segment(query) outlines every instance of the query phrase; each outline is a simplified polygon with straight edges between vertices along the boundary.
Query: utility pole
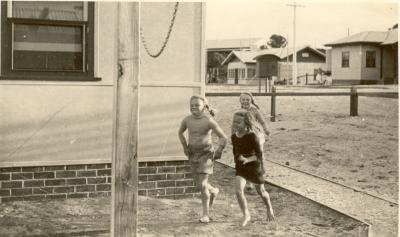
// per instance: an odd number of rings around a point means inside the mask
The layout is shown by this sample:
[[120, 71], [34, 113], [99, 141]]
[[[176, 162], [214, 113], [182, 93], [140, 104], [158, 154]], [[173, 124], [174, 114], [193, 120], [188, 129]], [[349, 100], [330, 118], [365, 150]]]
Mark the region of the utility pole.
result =
[[113, 143], [112, 176], [111, 231], [111, 237], [135, 237], [137, 233], [138, 178], [138, 139], [139, 97], [140, 84], [139, 81], [139, 2], [120, 1], [118, 5], [118, 76], [114, 93]]
[[293, 19], [293, 56], [292, 54], [293, 59], [292, 78], [293, 85], [297, 84], [297, 61], [296, 42], [296, 8], [299, 7], [306, 7], [303, 5], [299, 5], [295, 2], [292, 4], [286, 4], [289, 6], [293, 7], [294, 12]]

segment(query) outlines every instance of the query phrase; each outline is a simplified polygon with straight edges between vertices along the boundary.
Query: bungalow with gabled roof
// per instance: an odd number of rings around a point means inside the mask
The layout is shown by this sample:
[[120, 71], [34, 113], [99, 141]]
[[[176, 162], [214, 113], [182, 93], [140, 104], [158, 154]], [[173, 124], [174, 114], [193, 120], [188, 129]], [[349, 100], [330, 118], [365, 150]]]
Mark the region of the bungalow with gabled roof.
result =
[[[258, 50], [252, 50], [232, 51], [222, 63], [223, 66], [227, 66], [228, 75], [227, 80], [228, 84], [258, 84], [258, 78], [265, 78], [270, 77], [278, 80], [289, 79], [291, 76], [292, 64], [287, 62], [292, 60], [293, 50], [285, 48], [268, 48], [270, 49]], [[312, 75], [316, 69], [326, 69], [325, 54], [318, 50], [310, 46], [304, 46], [297, 48], [298, 76], [309, 74], [311, 79]]]
[[[290, 79], [292, 75], [292, 67], [293, 53], [293, 49], [287, 48], [270, 48], [258, 52], [254, 59], [256, 60], [256, 76], [262, 78], [274, 78], [278, 80]], [[324, 53], [310, 46], [306, 45], [297, 48], [296, 52], [297, 56], [297, 68], [299, 77], [304, 77], [304, 84], [306, 80], [304, 76], [309, 75], [313, 75], [315, 70], [320, 69], [326, 69], [325, 57]]]
[[227, 84], [249, 84], [249, 80], [255, 79], [256, 71], [256, 62], [254, 58], [257, 52], [253, 51], [232, 51], [221, 64], [223, 66], [227, 66]]
[[329, 57], [330, 65], [328, 66], [332, 72], [332, 82], [338, 84], [370, 84], [393, 83], [397, 83], [398, 70], [397, 36], [398, 32], [396, 28], [388, 31], [367, 31], [358, 33], [332, 42], [324, 45], [331, 47]]
[[223, 67], [222, 63], [226, 58], [232, 51], [250, 50], [257, 47], [257, 43], [261, 41], [261, 38], [243, 38], [239, 39], [234, 39], [212, 40], [206, 40], [207, 56], [207, 76], [209, 77], [208, 82], [214, 82], [221, 81], [225, 82], [227, 78], [227, 67], [225, 64]]

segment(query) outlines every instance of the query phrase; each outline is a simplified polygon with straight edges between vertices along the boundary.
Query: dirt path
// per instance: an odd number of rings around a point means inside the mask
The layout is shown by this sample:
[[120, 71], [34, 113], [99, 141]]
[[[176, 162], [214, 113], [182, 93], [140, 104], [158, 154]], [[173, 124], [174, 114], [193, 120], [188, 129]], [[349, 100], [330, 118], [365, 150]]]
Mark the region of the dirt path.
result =
[[[216, 163], [215, 172], [211, 179], [212, 183], [220, 188], [221, 192], [214, 206], [212, 214], [214, 221], [209, 224], [198, 223], [201, 211], [200, 198], [169, 199], [140, 197], [139, 202], [138, 221], [138, 236], [146, 237], [171, 236], [194, 236], [198, 237], [213, 236], [217, 237], [224, 236], [236, 237], [249, 236], [273, 236], [290, 237], [321, 236], [334, 237], [339, 236], [343, 237], [357, 236], [360, 229], [364, 227], [361, 223], [353, 220], [341, 214], [321, 206], [316, 203], [288, 191], [267, 185], [267, 189], [270, 194], [276, 217], [276, 222], [267, 222], [265, 208], [259, 197], [255, 195], [247, 195], [250, 210], [252, 217], [251, 222], [244, 228], [240, 226], [241, 214], [234, 193], [234, 181], [235, 177], [233, 169]], [[31, 237], [78, 236], [99, 236], [104, 237], [109, 236], [110, 216], [110, 198], [98, 198], [94, 199], [77, 199], [4, 203], [0, 205], [0, 237], [22, 237], [27, 236]]]
[[[355, 217], [372, 225], [371, 236], [388, 237], [396, 237], [398, 229], [398, 205], [367, 195], [361, 192], [356, 192], [352, 189], [335, 184], [325, 180], [321, 179], [277, 165], [266, 160], [265, 164], [268, 175], [268, 181], [280, 186], [286, 188], [334, 209]], [[223, 160], [220, 162], [225, 162], [234, 168], [234, 164], [229, 161]]]

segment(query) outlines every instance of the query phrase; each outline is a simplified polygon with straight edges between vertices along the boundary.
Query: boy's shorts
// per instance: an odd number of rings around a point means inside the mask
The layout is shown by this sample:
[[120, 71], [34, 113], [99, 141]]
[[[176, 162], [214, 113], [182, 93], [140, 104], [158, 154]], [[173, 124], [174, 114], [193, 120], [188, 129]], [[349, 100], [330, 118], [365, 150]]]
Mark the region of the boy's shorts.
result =
[[202, 151], [191, 150], [191, 154], [189, 157], [189, 161], [191, 165], [192, 169], [192, 172], [198, 174], [212, 174], [213, 172], [213, 163], [214, 151], [211, 149], [207, 150], [200, 150]]

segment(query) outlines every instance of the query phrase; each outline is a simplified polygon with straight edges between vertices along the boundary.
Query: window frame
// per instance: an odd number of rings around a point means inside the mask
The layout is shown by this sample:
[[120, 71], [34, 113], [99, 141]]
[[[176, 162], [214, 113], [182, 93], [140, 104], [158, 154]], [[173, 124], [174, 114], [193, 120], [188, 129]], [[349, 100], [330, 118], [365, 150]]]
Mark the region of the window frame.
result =
[[[341, 58], [341, 67], [344, 68], [349, 68], [350, 66], [350, 52], [348, 51], [342, 51]], [[347, 59], [345, 60], [344, 56], [345, 56], [346, 53], [347, 55]], [[346, 62], [348, 63], [346, 65], [345, 61]]]
[[241, 76], [238, 78], [245, 79], [246, 77], [246, 69], [245, 68], [241, 68], [240, 71], [239, 75]]
[[[367, 50], [366, 53], [366, 68], [376, 68], [376, 51], [374, 50]], [[373, 65], [371, 66], [369, 65], [368, 54], [371, 53], [372, 53], [373, 57]]]
[[228, 78], [235, 78], [235, 69], [228, 69]]
[[256, 69], [252, 68], [248, 68], [247, 71], [247, 77], [250, 78], [254, 78], [256, 74]]
[[[98, 81], [101, 79], [94, 76], [94, 2], [87, 2], [87, 21], [48, 20], [23, 18], [8, 17], [8, 1], [1, 1], [1, 72], [0, 79], [7, 80], [29, 80], [62, 81]], [[82, 44], [83, 48], [82, 52], [84, 55], [82, 65], [83, 63], [83, 71], [47, 71], [19, 69], [15, 70], [12, 69], [12, 60], [13, 28], [13, 24], [41, 25], [52, 26], [65, 26], [82, 27], [83, 35]]]

